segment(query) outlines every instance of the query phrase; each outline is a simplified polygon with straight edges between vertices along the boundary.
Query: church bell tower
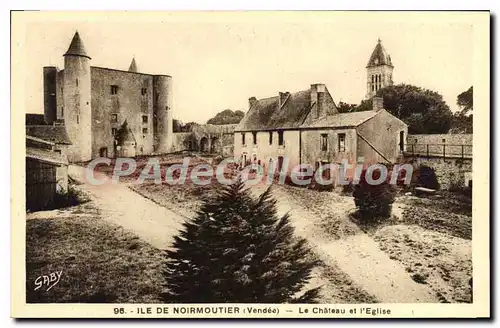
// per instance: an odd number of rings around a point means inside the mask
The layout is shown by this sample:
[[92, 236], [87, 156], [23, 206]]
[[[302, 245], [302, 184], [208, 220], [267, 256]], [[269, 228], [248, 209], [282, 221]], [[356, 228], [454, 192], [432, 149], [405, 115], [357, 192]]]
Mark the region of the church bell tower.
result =
[[390, 55], [388, 55], [379, 38], [377, 43], [371, 55], [366, 67], [367, 71], [367, 86], [366, 99], [370, 99], [376, 94], [379, 89], [389, 86], [393, 85], [392, 75], [394, 67], [392, 63]]

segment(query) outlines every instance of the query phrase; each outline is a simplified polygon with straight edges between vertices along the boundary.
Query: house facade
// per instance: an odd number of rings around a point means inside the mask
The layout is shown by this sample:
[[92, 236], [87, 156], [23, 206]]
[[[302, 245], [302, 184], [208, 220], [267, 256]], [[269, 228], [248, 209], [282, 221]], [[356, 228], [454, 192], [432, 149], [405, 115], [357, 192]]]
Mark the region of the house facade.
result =
[[345, 113], [339, 113], [332, 97], [324, 84], [313, 84], [309, 89], [293, 93], [280, 93], [276, 96], [258, 100], [251, 97], [249, 102], [250, 108], [240, 123], [235, 129], [234, 138], [234, 154], [237, 161], [241, 164], [257, 163], [265, 166], [273, 164], [277, 171], [284, 169], [290, 171], [298, 165], [310, 165], [316, 168], [325, 164], [343, 165], [346, 159], [349, 164], [364, 163], [395, 163], [404, 151], [407, 134], [407, 125], [384, 109], [382, 98], [373, 98], [373, 109], [368, 111]]

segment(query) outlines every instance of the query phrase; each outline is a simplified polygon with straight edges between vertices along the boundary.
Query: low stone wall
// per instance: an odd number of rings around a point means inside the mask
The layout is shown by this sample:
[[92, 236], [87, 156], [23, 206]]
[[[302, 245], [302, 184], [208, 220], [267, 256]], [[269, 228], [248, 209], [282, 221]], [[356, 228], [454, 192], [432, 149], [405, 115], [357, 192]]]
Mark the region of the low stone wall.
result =
[[468, 159], [451, 159], [433, 158], [416, 157], [406, 161], [412, 163], [416, 171], [419, 166], [424, 165], [434, 169], [441, 189], [447, 189], [459, 187], [466, 187], [472, 184], [472, 160]]

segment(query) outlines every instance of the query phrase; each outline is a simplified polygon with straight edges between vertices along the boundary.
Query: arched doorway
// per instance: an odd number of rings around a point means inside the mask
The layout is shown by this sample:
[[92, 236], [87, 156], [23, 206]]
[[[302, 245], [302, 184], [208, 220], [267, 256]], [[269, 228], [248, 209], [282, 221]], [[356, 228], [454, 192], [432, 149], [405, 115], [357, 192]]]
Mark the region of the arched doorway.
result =
[[206, 137], [202, 137], [200, 140], [200, 152], [207, 152], [209, 151], [208, 146], [208, 138]]
[[222, 151], [222, 150], [219, 144], [219, 139], [216, 137], [212, 137], [211, 140], [211, 147], [210, 152], [213, 153], [221, 153]]

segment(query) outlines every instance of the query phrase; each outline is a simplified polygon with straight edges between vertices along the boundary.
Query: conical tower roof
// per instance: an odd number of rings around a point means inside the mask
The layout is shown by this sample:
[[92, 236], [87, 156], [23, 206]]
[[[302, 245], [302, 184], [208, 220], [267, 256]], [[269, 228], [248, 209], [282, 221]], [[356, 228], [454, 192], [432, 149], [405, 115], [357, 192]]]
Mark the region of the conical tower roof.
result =
[[82, 56], [91, 59], [91, 58], [87, 53], [80, 37], [78, 31], [77, 31], [74, 36], [68, 49], [64, 56], [70, 55], [77, 56]]
[[380, 39], [378, 39], [378, 42], [372, 53], [372, 54], [366, 67], [370, 67], [384, 65], [393, 66], [392, 63], [391, 58], [387, 53], [385, 49], [382, 44]]
[[133, 58], [128, 70], [130, 72], [138, 72], [138, 69], [136, 64], [135, 57]]

